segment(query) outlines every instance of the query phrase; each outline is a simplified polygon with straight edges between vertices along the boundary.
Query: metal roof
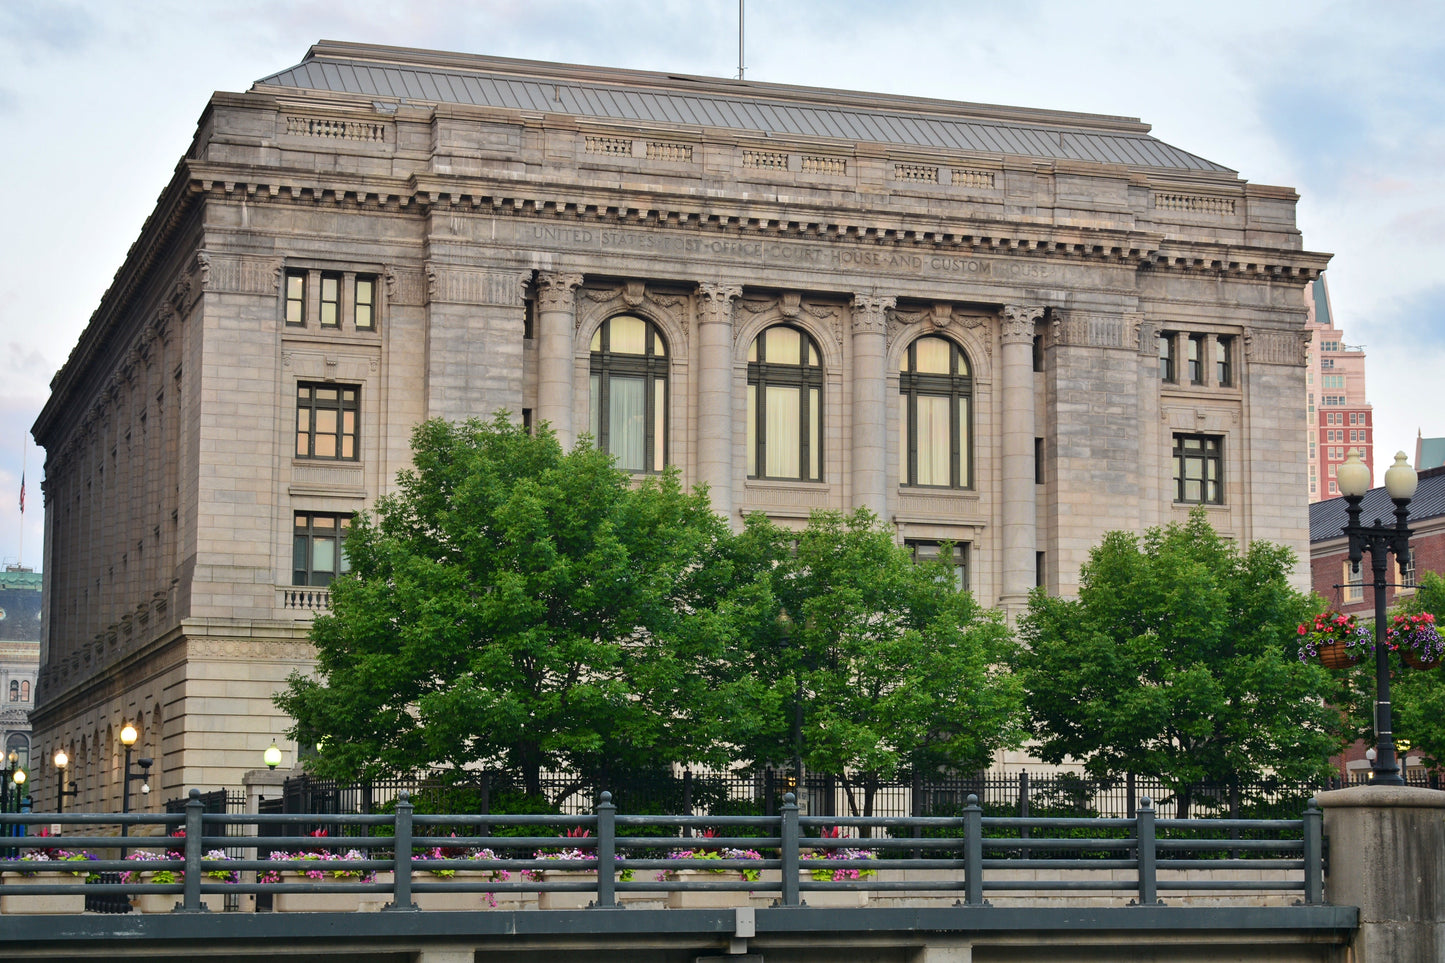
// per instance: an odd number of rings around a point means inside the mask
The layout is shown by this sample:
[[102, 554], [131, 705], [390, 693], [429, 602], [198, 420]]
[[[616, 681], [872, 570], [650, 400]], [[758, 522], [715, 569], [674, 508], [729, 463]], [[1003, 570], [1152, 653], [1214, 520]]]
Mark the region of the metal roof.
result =
[[[1412, 522], [1445, 516], [1445, 467], [1420, 472], [1417, 491], [1409, 506], [1409, 517]], [[1347, 523], [1346, 504], [1343, 496], [1310, 504], [1310, 542], [1315, 543], [1343, 537], [1343, 526]], [[1385, 487], [1369, 489], [1361, 501], [1361, 522], [1368, 525], [1379, 519], [1389, 526], [1394, 525], [1394, 506]]]
[[[1123, 165], [1131, 167], [1225, 173], [1234, 171], [1159, 141], [1136, 121], [1092, 115], [1037, 111], [1060, 119], [1060, 123], [1032, 123], [987, 115], [1021, 112], [948, 102], [631, 71], [576, 68], [511, 60], [328, 42], [312, 48], [303, 63], [258, 80], [255, 85], [353, 94], [389, 101], [417, 101], [556, 113], [613, 121], [720, 128], [766, 135], [792, 135], [905, 146]], [[859, 100], [891, 102], [887, 107], [869, 108]], [[706, 89], [722, 85], [742, 90], [735, 94]]]

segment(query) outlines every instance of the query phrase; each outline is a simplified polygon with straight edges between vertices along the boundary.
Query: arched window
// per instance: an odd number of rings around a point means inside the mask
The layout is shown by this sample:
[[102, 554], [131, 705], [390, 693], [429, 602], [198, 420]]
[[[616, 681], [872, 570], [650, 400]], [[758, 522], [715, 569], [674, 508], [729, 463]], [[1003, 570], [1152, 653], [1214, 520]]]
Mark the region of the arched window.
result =
[[30, 693], [31, 683], [27, 680], [21, 681], [20, 701], [25, 702], [30, 701]]
[[590, 365], [591, 376], [590, 429], [598, 448], [614, 456], [618, 467], [629, 472], [661, 472], [666, 464], [667, 410], [667, 348], [655, 326], [642, 318], [625, 315], [606, 319], [592, 336]]
[[783, 325], [767, 328], [753, 341], [748, 354], [747, 421], [747, 471], [748, 477], [821, 481], [821, 402], [824, 377], [818, 347], [808, 335], [794, 327]]
[[971, 463], [972, 379], [966, 356], [956, 344], [943, 338], [928, 336], [916, 340], [908, 346], [900, 368], [900, 453], [899, 476], [903, 485], [960, 488], [972, 487]]
[[19, 680], [11, 680], [9, 688], [9, 699], [11, 702], [15, 702], [19, 701]]

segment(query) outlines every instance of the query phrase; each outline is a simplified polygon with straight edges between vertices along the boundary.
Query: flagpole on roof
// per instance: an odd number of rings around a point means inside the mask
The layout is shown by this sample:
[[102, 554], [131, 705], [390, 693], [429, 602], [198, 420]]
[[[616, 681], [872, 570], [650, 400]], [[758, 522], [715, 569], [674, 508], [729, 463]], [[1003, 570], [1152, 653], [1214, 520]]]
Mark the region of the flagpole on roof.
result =
[[17, 562], [17, 567], [23, 567], [24, 522], [23, 518], [25, 503], [25, 472], [28, 455], [28, 446], [25, 442], [25, 437], [22, 433], [22, 476], [19, 497], [20, 525], [19, 548]]

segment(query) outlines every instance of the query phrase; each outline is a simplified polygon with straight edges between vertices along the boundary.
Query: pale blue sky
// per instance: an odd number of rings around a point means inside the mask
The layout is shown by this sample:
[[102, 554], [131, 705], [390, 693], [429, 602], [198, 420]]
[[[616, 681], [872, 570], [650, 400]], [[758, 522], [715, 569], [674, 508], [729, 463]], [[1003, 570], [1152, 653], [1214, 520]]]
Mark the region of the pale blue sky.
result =
[[[1297, 215], [1307, 248], [1335, 254], [1329, 275], [1335, 313], [1351, 342], [1365, 345], [1380, 451], [1413, 450], [1414, 434], [1445, 435], [1445, 411], [1436, 382], [1445, 354], [1445, 92], [1445, 5], [1425, 3], [1235, 2], [1142, 5], [1138, 3], [749, 0], [747, 12], [747, 79], [1141, 117], [1164, 141], [1238, 170], [1250, 182], [1295, 187], [1302, 195]], [[737, 66], [737, 0], [467, 0], [463, 2], [234, 2], [0, 0], [0, 182], [8, 193], [0, 226], [0, 561], [16, 561], [22, 537], [16, 508], [23, 444], [49, 387], [190, 141], [196, 120], [214, 90], [244, 91], [254, 80], [299, 62], [310, 44], [322, 39], [351, 40], [611, 66], [733, 77]], [[23, 561], [40, 568], [42, 451], [29, 448]]]

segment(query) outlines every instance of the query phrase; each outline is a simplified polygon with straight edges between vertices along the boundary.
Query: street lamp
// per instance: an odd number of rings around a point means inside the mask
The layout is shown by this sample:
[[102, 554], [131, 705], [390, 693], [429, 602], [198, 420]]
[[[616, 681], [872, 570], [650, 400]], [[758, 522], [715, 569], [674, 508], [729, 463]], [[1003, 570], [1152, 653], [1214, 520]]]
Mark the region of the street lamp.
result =
[[1406, 785], [1398, 766], [1392, 728], [1389, 664], [1385, 640], [1386, 601], [1385, 594], [1388, 556], [1392, 551], [1402, 572], [1409, 563], [1409, 503], [1416, 491], [1418, 476], [1401, 451], [1397, 453], [1393, 464], [1385, 473], [1385, 487], [1395, 506], [1396, 525], [1388, 527], [1378, 517], [1372, 526], [1363, 525], [1360, 520], [1361, 502], [1371, 483], [1370, 470], [1360, 459], [1358, 449], [1350, 448], [1344, 463], [1337, 470], [1338, 487], [1346, 502], [1348, 519], [1343, 531], [1348, 538], [1348, 551], [1353, 570], [1358, 571], [1365, 551], [1371, 554], [1375, 616], [1376, 694], [1375, 722], [1377, 745], [1370, 784], [1397, 786]]
[[[140, 773], [131, 773], [131, 767], [133, 747], [139, 735], [133, 724], [126, 723], [121, 730], [120, 738], [125, 749], [125, 755], [122, 800], [122, 814], [129, 813], [130, 795], [130, 783], [134, 780], [141, 780], [141, 794], [148, 794], [150, 790], [147, 780], [149, 769], [153, 762], [151, 758], [141, 758], [136, 761], [141, 769]], [[128, 826], [124, 821], [121, 825], [121, 836], [128, 836]], [[126, 850], [122, 847], [121, 858], [125, 858]]]
[[273, 738], [271, 745], [264, 751], [263, 758], [266, 765], [273, 771], [278, 767], [282, 760], [282, 752]]
[[57, 772], [57, 813], [63, 813], [64, 799], [68, 796], [78, 795], [78, 788], [75, 782], [71, 780], [69, 791], [65, 787], [65, 776], [69, 761], [68, 755], [63, 748], [58, 748], [55, 752], [52, 760]]

